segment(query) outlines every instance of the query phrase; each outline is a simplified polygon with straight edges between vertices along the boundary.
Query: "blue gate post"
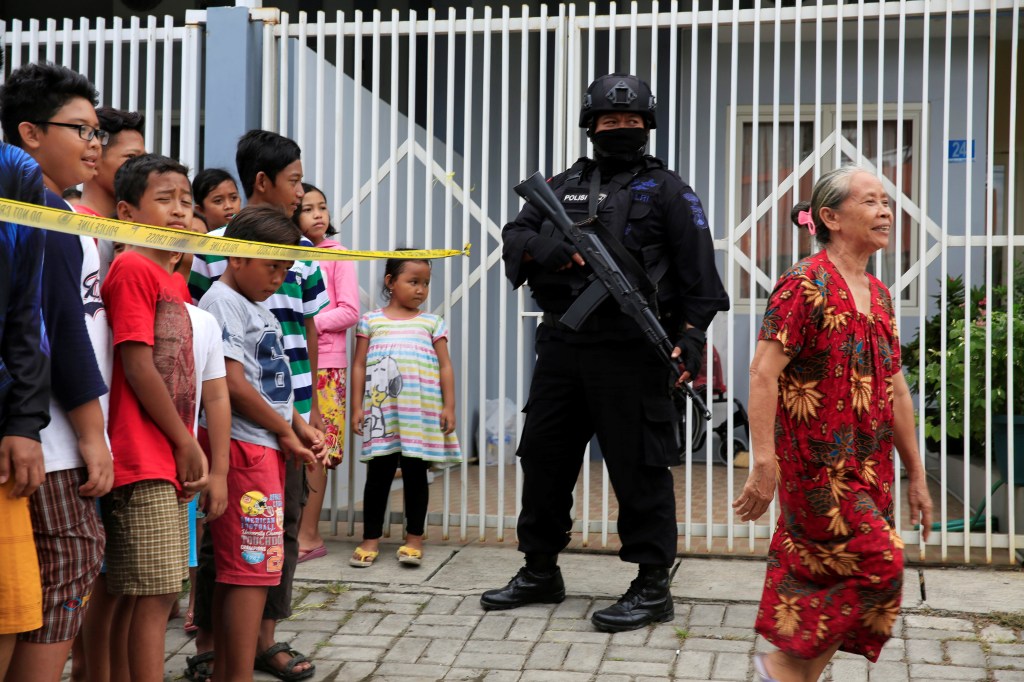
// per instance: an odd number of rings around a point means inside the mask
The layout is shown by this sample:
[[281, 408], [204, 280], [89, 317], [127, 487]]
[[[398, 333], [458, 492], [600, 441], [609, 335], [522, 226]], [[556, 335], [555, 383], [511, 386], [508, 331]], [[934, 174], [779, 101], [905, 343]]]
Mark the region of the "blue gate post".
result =
[[235, 156], [237, 141], [248, 130], [260, 127], [262, 87], [262, 53], [263, 47], [262, 22], [250, 20], [250, 8], [242, 6], [230, 7], [212, 7], [207, 10], [207, 28], [205, 44], [205, 100], [204, 115], [205, 133], [203, 149], [204, 168], [221, 167], [236, 175]]

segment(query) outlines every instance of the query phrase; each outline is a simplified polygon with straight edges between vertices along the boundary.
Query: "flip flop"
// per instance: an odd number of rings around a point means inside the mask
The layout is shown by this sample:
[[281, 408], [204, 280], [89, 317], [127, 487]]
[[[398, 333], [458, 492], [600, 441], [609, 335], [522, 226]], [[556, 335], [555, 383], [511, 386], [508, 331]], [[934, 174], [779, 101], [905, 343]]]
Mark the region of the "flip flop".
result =
[[419, 566], [422, 562], [423, 552], [418, 549], [403, 545], [397, 551], [397, 558], [400, 563], [415, 566]]
[[755, 682], [778, 682], [769, 675], [765, 661], [768, 655], [764, 653], [756, 653], [754, 656]]
[[363, 568], [370, 567], [379, 554], [379, 551], [367, 551], [357, 546], [354, 551], [352, 556], [349, 560], [349, 565], [354, 567]]
[[323, 557], [327, 555], [327, 550], [325, 545], [321, 545], [309, 550], [299, 550], [297, 563], [303, 563], [303, 562]]

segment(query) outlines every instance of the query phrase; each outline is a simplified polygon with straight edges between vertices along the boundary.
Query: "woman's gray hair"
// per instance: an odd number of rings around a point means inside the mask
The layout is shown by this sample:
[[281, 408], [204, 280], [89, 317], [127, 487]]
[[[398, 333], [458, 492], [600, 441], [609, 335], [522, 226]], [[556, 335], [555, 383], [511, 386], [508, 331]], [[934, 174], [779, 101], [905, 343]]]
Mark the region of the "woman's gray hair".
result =
[[831, 232], [824, 224], [820, 217], [820, 210], [825, 207], [835, 209], [846, 200], [850, 193], [850, 187], [853, 175], [865, 171], [861, 167], [850, 164], [827, 172], [820, 176], [813, 188], [810, 202], [800, 202], [793, 207], [791, 214], [791, 219], [798, 227], [802, 226], [799, 220], [799, 214], [803, 211], [809, 211], [816, 227], [816, 240], [821, 244], [828, 244], [831, 238]]

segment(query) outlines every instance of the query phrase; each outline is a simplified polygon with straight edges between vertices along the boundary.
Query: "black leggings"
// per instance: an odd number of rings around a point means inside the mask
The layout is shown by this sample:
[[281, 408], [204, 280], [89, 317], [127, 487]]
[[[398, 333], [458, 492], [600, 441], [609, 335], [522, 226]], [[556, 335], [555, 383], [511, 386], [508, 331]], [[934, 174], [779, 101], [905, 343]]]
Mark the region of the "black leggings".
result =
[[395, 454], [375, 457], [367, 462], [367, 476], [364, 488], [363, 518], [364, 528], [363, 539], [377, 539], [382, 536], [388, 496], [398, 467], [401, 465], [407, 535], [423, 535], [429, 494], [427, 479], [427, 470], [429, 463], [420, 459], [402, 457], [399, 452]]

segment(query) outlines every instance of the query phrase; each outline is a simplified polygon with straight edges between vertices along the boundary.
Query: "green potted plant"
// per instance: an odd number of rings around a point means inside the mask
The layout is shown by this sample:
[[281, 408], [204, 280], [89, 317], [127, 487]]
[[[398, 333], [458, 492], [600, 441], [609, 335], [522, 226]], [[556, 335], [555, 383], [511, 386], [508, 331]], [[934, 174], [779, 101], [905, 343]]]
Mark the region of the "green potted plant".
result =
[[[947, 308], [946, 329], [942, 328], [941, 316], [937, 314], [928, 320], [924, 328], [925, 367], [923, 381], [919, 374], [920, 332], [901, 349], [908, 382], [914, 391], [924, 391], [926, 398], [924, 419], [926, 436], [933, 445], [942, 440], [970, 439], [972, 452], [981, 454], [988, 437], [985, 421], [986, 406], [991, 405], [993, 451], [1003, 479], [1007, 479], [1007, 399], [1009, 384], [1007, 357], [1011, 319], [1013, 327], [1014, 374], [1013, 378], [1015, 435], [1015, 479], [1018, 484], [1024, 485], [1024, 406], [1024, 364], [1016, 359], [1024, 357], [1024, 266], [1015, 271], [1013, 309], [1009, 311], [1006, 287], [992, 287], [992, 302], [985, 299], [983, 287], [971, 288], [969, 299], [965, 294], [962, 278], [950, 278], [947, 287]], [[943, 433], [939, 401], [942, 395], [942, 362], [941, 335], [946, 335], [945, 367], [946, 429]], [[986, 327], [991, 317], [991, 357], [990, 374], [986, 375]], [[966, 408], [964, 403], [965, 361], [968, 352], [970, 360], [970, 387]], [[969, 433], [964, 433], [965, 411], [970, 417]], [[970, 305], [970, 313], [965, 321], [965, 305]]]

